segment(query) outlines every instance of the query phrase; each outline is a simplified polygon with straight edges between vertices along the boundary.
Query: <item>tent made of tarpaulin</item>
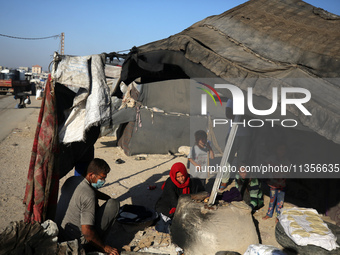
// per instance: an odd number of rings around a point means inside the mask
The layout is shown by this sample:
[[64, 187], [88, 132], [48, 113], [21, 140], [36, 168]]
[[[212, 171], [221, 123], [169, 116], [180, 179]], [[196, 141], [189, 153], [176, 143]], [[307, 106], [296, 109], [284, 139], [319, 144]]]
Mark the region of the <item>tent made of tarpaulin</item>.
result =
[[[249, 87], [253, 89], [254, 97], [261, 104], [270, 107], [272, 96], [272, 88], [299, 87], [306, 89], [311, 92], [311, 99], [304, 105], [312, 115], [308, 117], [292, 105], [287, 107], [288, 113], [301, 124], [305, 131], [293, 129], [285, 129], [285, 137], [296, 163], [317, 161], [321, 163], [328, 162], [339, 164], [340, 142], [340, 41], [340, 17], [299, 0], [252, 0], [218, 15], [209, 17], [196, 23], [183, 31], [168, 38], [133, 48], [123, 64], [121, 78], [127, 85], [139, 77], [143, 85], [158, 84], [175, 84], [176, 80], [193, 79], [198, 80], [202, 78], [207, 79], [207, 83], [212, 86], [219, 83], [231, 83], [246, 92]], [[319, 203], [324, 212], [340, 200], [339, 192], [336, 192], [337, 183], [329, 185], [320, 180], [313, 179], [307, 191], [299, 194], [301, 200]], [[122, 139], [138, 135], [142, 129], [134, 129], [138, 124], [129, 122], [125, 127], [129, 135], [122, 135]], [[153, 86], [153, 96], [158, 93], [158, 102], [172, 100], [171, 94], [158, 90]], [[164, 126], [168, 123], [183, 130], [183, 134], [187, 134], [188, 126], [178, 125], [164, 116]], [[270, 135], [264, 129], [259, 132], [270, 142], [282, 129]], [[156, 137], [168, 130], [153, 129], [151, 124], [147, 126]], [[230, 90], [220, 90], [222, 96], [232, 98]], [[323, 187], [321, 192], [315, 192], [315, 184]], [[292, 93], [290, 98], [298, 98], [302, 95]], [[121, 94], [117, 85], [115, 95]], [[161, 104], [158, 108], [167, 107], [167, 103]], [[185, 142], [189, 138], [181, 137]], [[151, 102], [143, 98], [144, 102]], [[143, 111], [141, 117], [143, 123]]]
[[[271, 100], [272, 87], [290, 87], [298, 85], [290, 83], [287, 79], [296, 78], [300, 79], [298, 86], [308, 89], [313, 96], [306, 106], [313, 116], [306, 116], [293, 107], [288, 107], [288, 111], [294, 115], [300, 123], [321, 135], [335, 142], [340, 144], [340, 103], [339, 99], [340, 53], [340, 17], [310, 5], [300, 0], [251, 0], [219, 15], [209, 17], [196, 23], [183, 31], [166, 39], [154, 42], [135, 48], [131, 51], [123, 65], [121, 79], [127, 84], [140, 76], [142, 83], [147, 83], [171, 79], [203, 77], [208, 78], [221, 78], [225, 81], [231, 81], [245, 92], [249, 86], [253, 88], [253, 93], [264, 101]], [[265, 84], [258, 81], [271, 77], [271, 81]], [[225, 95], [230, 98], [230, 94], [226, 89]]]
[[[322, 157], [319, 162], [338, 162], [336, 155], [340, 141], [340, 107], [339, 96], [340, 76], [339, 72], [340, 46], [339, 42], [340, 34], [340, 17], [310, 5], [300, 0], [271, 1], [261, 0], [253, 0], [218, 15], [209, 17], [193, 25], [180, 33], [163, 40], [154, 42], [132, 49], [123, 65], [121, 79], [127, 84], [139, 77], [146, 89], [142, 89], [140, 101], [148, 107], [141, 110], [142, 128], [138, 128], [136, 122], [131, 122], [123, 126], [121, 132], [122, 145], [128, 154], [148, 152], [153, 149], [153, 153], [159, 152], [163, 153], [170, 149], [164, 141], [162, 146], [152, 146], [149, 142], [151, 137], [161, 138], [171, 136], [186, 146], [189, 140], [188, 133], [190, 120], [185, 120], [187, 113], [192, 119], [188, 107], [191, 90], [178, 87], [182, 84], [186, 86], [190, 85], [189, 79], [210, 79], [217, 83], [232, 83], [244, 91], [251, 87], [257, 101], [262, 105], [269, 106], [272, 98], [272, 87], [302, 87], [311, 92], [311, 99], [304, 105], [313, 115], [307, 116], [293, 106], [287, 106], [288, 114], [296, 119], [303, 128], [313, 132], [302, 135], [298, 131], [286, 129], [294, 143], [296, 160], [315, 159]], [[150, 108], [156, 107], [168, 114], [174, 108], [180, 106], [182, 115], [177, 122], [161, 112], [150, 113]], [[322, 140], [316, 134], [325, 138], [324, 146], [318, 146], [319, 142], [311, 142]], [[224, 96], [231, 98], [230, 91], [226, 90], [221, 91]], [[120, 94], [118, 85], [115, 90], [115, 95]], [[292, 94], [292, 98], [301, 96]], [[182, 130], [180, 136], [177, 129]], [[305, 140], [297, 142], [297, 138]], [[186, 102], [183, 98], [189, 98]]]

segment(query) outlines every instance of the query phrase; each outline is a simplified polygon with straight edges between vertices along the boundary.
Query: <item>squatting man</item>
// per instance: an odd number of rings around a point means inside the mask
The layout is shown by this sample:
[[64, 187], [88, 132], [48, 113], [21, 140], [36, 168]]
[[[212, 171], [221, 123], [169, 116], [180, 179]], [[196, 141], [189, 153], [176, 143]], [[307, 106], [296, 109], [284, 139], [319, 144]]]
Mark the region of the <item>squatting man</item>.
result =
[[[59, 228], [59, 241], [69, 241], [77, 239], [86, 252], [93, 251], [100, 251], [112, 255], [118, 255], [119, 253], [117, 249], [105, 244], [104, 241], [107, 235], [114, 223], [119, 211], [119, 202], [107, 195], [97, 190], [104, 185], [107, 175], [110, 171], [110, 167], [103, 159], [95, 158], [89, 164], [85, 178], [82, 176], [73, 176], [67, 179], [61, 190], [61, 195], [57, 205], [56, 222]], [[107, 201], [101, 206], [98, 205], [98, 199]]]

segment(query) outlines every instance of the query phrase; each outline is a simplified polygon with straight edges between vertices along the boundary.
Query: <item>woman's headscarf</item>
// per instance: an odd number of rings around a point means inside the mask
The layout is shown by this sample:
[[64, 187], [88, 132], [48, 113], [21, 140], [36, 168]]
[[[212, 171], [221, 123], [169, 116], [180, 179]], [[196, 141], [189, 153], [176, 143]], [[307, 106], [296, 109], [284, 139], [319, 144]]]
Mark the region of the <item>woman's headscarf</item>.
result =
[[[179, 162], [176, 163], [172, 165], [170, 172], [170, 177], [173, 183], [179, 188], [183, 189], [183, 194], [190, 194], [190, 189], [189, 185], [190, 181], [190, 178], [187, 171], [186, 167], [183, 163]], [[182, 173], [185, 178], [185, 182], [182, 184], [179, 183], [176, 179], [176, 175], [178, 172]]]

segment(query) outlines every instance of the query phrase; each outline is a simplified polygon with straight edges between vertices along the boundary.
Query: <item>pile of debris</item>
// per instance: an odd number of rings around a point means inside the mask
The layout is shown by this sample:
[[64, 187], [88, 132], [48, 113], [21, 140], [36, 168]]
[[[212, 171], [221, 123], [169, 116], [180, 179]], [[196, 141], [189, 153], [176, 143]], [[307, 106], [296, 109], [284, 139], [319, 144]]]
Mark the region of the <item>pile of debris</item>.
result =
[[122, 249], [128, 252], [156, 252], [159, 254], [177, 254], [180, 248], [175, 246], [171, 241], [170, 234], [163, 233], [156, 231], [154, 226], [151, 226], [142, 231], [138, 231], [135, 235], [134, 239], [127, 245], [123, 246]]

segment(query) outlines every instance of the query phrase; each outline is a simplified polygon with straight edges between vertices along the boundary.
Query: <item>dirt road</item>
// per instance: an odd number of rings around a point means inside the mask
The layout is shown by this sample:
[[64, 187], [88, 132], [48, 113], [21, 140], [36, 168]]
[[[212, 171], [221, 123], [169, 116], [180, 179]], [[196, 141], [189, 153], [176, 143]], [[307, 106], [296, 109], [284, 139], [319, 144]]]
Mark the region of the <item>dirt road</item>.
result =
[[41, 103], [32, 96], [31, 98], [32, 104], [27, 106], [27, 108], [17, 109], [14, 108], [16, 102], [12, 96], [3, 96], [0, 100], [0, 105], [1, 109], [0, 114], [1, 119], [0, 154], [0, 216], [0, 232], [7, 226], [10, 221], [22, 220], [23, 216], [24, 208], [22, 203], [24, 194], [28, 169], [35, 130]]
[[17, 109], [16, 110], [15, 105], [19, 103], [19, 100], [15, 100], [12, 95], [5, 95], [7, 96], [1, 95], [0, 98], [0, 116], [1, 122], [0, 127], [0, 141], [7, 137], [12, 130], [17, 127], [18, 123], [25, 121], [27, 117], [31, 115], [35, 109], [39, 109], [40, 107], [41, 101], [35, 100], [33, 95], [31, 98], [32, 104], [27, 106], [27, 108]]

